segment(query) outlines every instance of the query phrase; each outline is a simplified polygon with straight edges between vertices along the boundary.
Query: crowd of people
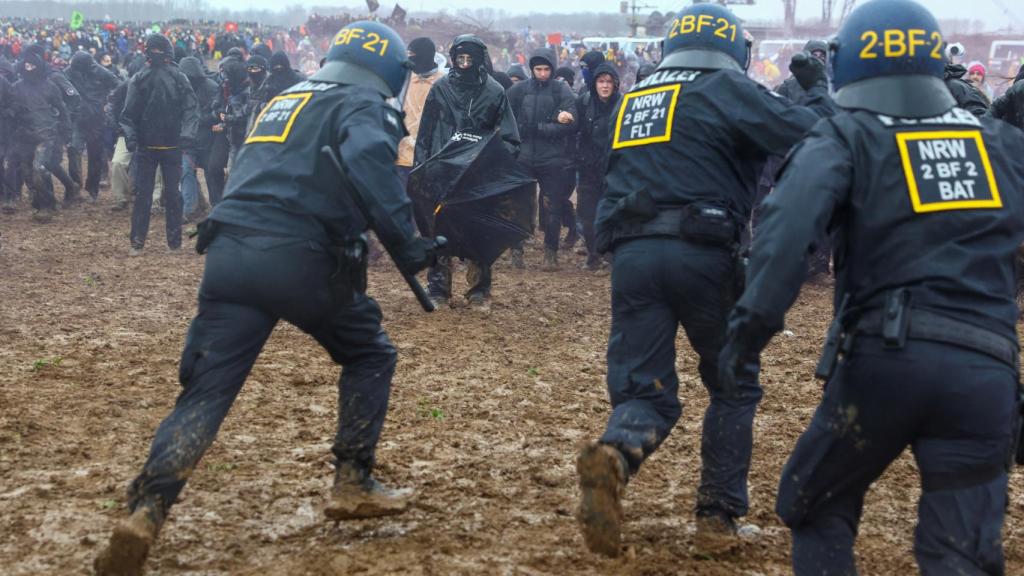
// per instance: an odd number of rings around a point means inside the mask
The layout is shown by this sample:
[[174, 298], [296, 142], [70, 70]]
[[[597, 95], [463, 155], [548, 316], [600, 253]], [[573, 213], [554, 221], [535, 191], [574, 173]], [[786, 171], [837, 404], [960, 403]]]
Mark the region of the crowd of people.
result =
[[[0, 62], [5, 210], [14, 210], [27, 183], [36, 220], [46, 223], [56, 209], [54, 177], [64, 186], [64, 206], [97, 199], [105, 169], [119, 210], [132, 206], [129, 255], [143, 255], [159, 171], [169, 249], [180, 250], [183, 220], [199, 220], [196, 251], [207, 255], [199, 302], [180, 365], [181, 397], [156, 434], [149, 460], [129, 489], [131, 516], [119, 522], [95, 565], [100, 574], [139, 573], [168, 513], [215, 435], [275, 324], [283, 319], [314, 336], [344, 369], [340, 377], [334, 485], [324, 513], [335, 520], [388, 516], [409, 509], [408, 493], [386, 487], [372, 473], [398, 353], [381, 327], [382, 310], [366, 292], [365, 230], [371, 227], [414, 289], [416, 273], [429, 268], [426, 309], [452, 303], [454, 264], [432, 223], [449, 208], [439, 203], [414, 208], [423, 168], [465, 139], [497, 143], [500, 161], [486, 168], [495, 180], [523, 178], [542, 238], [544, 270], [558, 270], [582, 237], [585, 270], [613, 269], [607, 383], [612, 413], [600, 438], [582, 445], [575, 460], [580, 494], [577, 518], [588, 549], [612, 557], [622, 554], [625, 488], [682, 417], [675, 343], [681, 325], [700, 359], [699, 376], [710, 397], [702, 432], [700, 484], [695, 492], [695, 542], [702, 551], [733, 542], [746, 512], [762, 351], [783, 323], [818, 253], [818, 273], [836, 272], [836, 317], [815, 375], [828, 383], [820, 406], [781, 475], [776, 509], [793, 536], [792, 564], [796, 574], [855, 574], [854, 542], [867, 489], [908, 445], [914, 449], [923, 482], [914, 552], [922, 573], [1003, 573], [1001, 533], [1007, 504], [1008, 470], [1021, 434], [1013, 254], [1024, 239], [1023, 169], [1024, 68], [1004, 95], [986, 94], [984, 66], [956, 64], [932, 14], [912, 0], [871, 0], [850, 14], [833, 44], [811, 39], [787, 64], [792, 76], [768, 89], [749, 77], [750, 45], [736, 16], [720, 4], [698, 3], [678, 13], [661, 49], [590, 48], [525, 31], [502, 46], [468, 33], [444, 42], [419, 34], [408, 43], [382, 22], [351, 22], [321, 44], [327, 54], [310, 77], [295, 69], [280, 35], [192, 37], [152, 28], [128, 50], [125, 76], [107, 58], [113, 33], [96, 46], [88, 34], [37, 37]], [[494, 258], [468, 258], [468, 304], [485, 309], [491, 297]], [[921, 37], [923, 49], [878, 53], [866, 39], [894, 21], [903, 37]], [[501, 248], [522, 269], [528, 230]], [[478, 223], [493, 224], [513, 209], [496, 200]], [[69, 38], [73, 48], [66, 68], [57, 59]], [[201, 169], [208, 186], [204, 199], [196, 172]]]

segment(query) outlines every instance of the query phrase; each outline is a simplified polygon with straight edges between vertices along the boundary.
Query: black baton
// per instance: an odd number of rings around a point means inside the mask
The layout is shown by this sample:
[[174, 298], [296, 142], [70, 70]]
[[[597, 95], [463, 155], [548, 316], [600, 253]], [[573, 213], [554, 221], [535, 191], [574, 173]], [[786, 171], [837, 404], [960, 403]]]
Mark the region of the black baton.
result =
[[[341, 178], [343, 187], [349, 190], [349, 194], [355, 206], [361, 213], [364, 219], [372, 228], [374, 224], [369, 212], [358, 192], [349, 179], [336, 152], [329, 146], [323, 146], [321, 151], [331, 162]], [[415, 296], [424, 311], [429, 313], [437, 310], [434, 302], [415, 276], [402, 272], [401, 275]], [[388, 254], [397, 265], [397, 261], [388, 249]]]

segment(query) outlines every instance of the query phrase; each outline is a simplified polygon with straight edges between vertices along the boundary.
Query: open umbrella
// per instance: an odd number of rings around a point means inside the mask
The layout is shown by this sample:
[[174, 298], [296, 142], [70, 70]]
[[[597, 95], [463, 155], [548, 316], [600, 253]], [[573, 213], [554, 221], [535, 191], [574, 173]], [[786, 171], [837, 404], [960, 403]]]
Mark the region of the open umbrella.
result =
[[452, 256], [464, 257], [489, 266], [505, 251], [531, 235], [535, 210], [535, 180], [525, 173], [505, 146], [497, 129], [490, 131], [470, 131], [456, 133], [444, 148], [411, 172], [409, 182], [409, 194], [415, 205], [418, 226], [423, 234], [444, 236], [449, 240], [445, 251]]

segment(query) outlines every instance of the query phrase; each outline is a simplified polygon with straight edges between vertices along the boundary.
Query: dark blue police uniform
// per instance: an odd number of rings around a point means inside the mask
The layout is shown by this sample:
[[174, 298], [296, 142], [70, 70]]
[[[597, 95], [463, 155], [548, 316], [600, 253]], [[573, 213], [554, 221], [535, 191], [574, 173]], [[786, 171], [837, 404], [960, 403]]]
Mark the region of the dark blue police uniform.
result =
[[818, 373], [828, 380], [822, 402], [782, 472], [776, 510], [793, 532], [793, 568], [797, 575], [856, 574], [853, 547], [867, 490], [908, 445], [912, 449], [922, 479], [914, 551], [922, 574], [1003, 574], [1001, 531], [1007, 499], [1007, 473], [1018, 426], [1016, 318], [1014, 252], [1024, 238], [1024, 204], [1018, 193], [1024, 183], [1024, 136], [1008, 125], [977, 117], [957, 107], [942, 83], [941, 32], [928, 10], [908, 0], [877, 0], [862, 6], [848, 18], [834, 45], [836, 100], [847, 112], [820, 122], [789, 158], [775, 191], [765, 201], [764, 217], [752, 248], [748, 285], [730, 319], [729, 340], [722, 354], [723, 381], [759, 351], [782, 325], [784, 313], [797, 297], [809, 253], [826, 230], [835, 230], [836, 296], [837, 314]]

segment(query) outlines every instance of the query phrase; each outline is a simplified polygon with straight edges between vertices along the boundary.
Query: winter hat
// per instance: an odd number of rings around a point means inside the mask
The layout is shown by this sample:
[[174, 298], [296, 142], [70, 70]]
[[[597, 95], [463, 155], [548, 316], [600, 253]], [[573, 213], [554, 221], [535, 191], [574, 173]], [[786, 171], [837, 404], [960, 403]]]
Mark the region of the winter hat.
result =
[[265, 71], [268, 65], [267, 59], [262, 56], [257, 54], [252, 54], [254, 55], [250, 56], [246, 63], [246, 68], [259, 68]]
[[525, 70], [523, 66], [519, 64], [513, 64], [509, 69], [507, 73], [510, 78], [514, 78], [520, 80], [524, 80], [528, 77]]
[[265, 60], [269, 60], [272, 56], [272, 52], [269, 46], [263, 43], [259, 43], [252, 46], [250, 53], [253, 55], [258, 55], [265, 59]]
[[560, 78], [564, 79], [569, 86], [573, 86], [575, 78], [575, 73], [571, 68], [567, 67], [560, 67], [555, 70], [554, 75], [555, 78]]
[[987, 76], [987, 70], [985, 66], [979, 61], [974, 61], [967, 65], [968, 73], [980, 72], [983, 76]]
[[408, 50], [413, 54], [410, 58], [414, 65], [414, 72], [418, 74], [424, 74], [436, 68], [436, 63], [434, 59], [436, 51], [436, 47], [434, 43], [430, 38], [422, 37], [411, 40], [408, 46]]

